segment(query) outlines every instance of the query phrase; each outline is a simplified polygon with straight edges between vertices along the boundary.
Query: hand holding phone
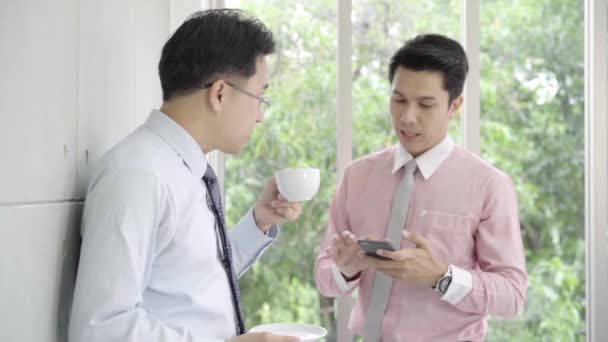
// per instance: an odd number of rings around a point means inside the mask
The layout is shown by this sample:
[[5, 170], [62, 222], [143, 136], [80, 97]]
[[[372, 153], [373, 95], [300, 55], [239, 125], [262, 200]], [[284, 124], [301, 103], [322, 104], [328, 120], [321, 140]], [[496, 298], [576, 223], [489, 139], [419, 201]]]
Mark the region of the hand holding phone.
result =
[[356, 241], [360, 247], [366, 255], [377, 258], [384, 259], [390, 259], [383, 256], [377, 254], [377, 250], [380, 249], [394, 251], [396, 250], [389, 241], [383, 240], [377, 240], [361, 239]]

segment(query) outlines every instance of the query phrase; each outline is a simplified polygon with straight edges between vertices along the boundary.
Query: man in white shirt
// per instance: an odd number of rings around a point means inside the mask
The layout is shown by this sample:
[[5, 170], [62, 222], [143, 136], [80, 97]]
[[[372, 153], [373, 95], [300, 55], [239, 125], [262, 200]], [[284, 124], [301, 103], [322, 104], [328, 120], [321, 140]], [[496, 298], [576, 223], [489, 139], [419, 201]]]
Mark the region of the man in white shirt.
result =
[[233, 229], [227, 233], [215, 175], [204, 155], [216, 149], [226, 153], [237, 153], [245, 146], [256, 123], [263, 121], [264, 109], [271, 103], [263, 94], [268, 85], [268, 72], [265, 56], [274, 52], [275, 43], [272, 34], [260, 21], [236, 10], [209, 10], [195, 13], [183, 23], [164, 46], [159, 66], [164, 101], [161, 108], [152, 112], [147, 122], [113, 148], [99, 162], [91, 175], [82, 222], [82, 246], [69, 330], [69, 341], [74, 342], [196, 342], [298, 341], [297, 338], [257, 333], [246, 333], [237, 280], [278, 236], [277, 224], [294, 221], [301, 213], [301, 204], [287, 202], [278, 192], [274, 179], [270, 180], [254, 206]]

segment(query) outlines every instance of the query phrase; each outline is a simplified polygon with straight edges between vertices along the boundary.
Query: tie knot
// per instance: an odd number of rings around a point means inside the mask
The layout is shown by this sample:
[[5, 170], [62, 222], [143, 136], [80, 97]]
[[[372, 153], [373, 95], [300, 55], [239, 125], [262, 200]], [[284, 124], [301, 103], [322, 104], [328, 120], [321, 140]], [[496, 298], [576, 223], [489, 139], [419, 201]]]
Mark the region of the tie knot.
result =
[[209, 185], [211, 186], [215, 184], [217, 180], [217, 177], [213, 169], [210, 165], [207, 165], [207, 169], [204, 176], [203, 177], [204, 182]]
[[416, 160], [414, 159], [410, 159], [404, 166], [404, 170], [406, 174], [410, 173], [414, 173], [417, 167]]

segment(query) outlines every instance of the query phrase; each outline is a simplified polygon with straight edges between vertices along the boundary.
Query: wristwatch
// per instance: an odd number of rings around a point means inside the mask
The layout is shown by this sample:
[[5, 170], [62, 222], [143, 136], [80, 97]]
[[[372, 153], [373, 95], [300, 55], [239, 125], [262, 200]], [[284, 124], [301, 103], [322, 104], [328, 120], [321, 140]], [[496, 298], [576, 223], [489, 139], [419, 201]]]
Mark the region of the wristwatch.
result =
[[452, 279], [452, 266], [448, 264], [448, 268], [444, 275], [437, 280], [437, 282], [433, 288], [436, 292], [438, 292], [442, 294], [446, 293], [451, 283]]

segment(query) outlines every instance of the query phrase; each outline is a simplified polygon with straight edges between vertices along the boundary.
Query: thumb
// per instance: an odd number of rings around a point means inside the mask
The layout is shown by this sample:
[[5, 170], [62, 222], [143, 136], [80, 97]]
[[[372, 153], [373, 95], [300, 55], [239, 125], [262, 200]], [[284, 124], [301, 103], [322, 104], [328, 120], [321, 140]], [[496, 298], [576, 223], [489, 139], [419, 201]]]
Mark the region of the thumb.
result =
[[415, 232], [403, 231], [402, 236], [407, 240], [414, 243], [418, 248], [429, 250], [429, 244], [427, 240], [421, 235]]
[[275, 176], [272, 176], [268, 181], [266, 185], [269, 188], [273, 190], [277, 190], [278, 192], [278, 188], [276, 178]]

